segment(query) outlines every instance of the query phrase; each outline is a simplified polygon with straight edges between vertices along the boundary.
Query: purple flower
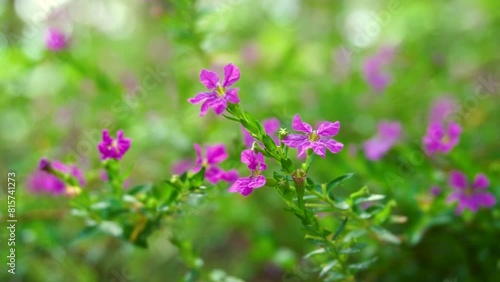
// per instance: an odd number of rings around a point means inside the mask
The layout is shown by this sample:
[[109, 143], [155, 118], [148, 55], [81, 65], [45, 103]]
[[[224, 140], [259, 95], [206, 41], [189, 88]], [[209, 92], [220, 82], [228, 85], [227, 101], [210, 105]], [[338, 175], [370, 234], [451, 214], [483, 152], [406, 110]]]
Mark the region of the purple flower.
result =
[[441, 190], [440, 187], [436, 186], [432, 186], [430, 190], [430, 193], [435, 197], [439, 196], [441, 194]]
[[364, 143], [363, 146], [367, 159], [375, 161], [380, 159], [384, 155], [388, 152], [399, 139], [401, 135], [401, 124], [398, 122], [391, 122], [385, 121], [379, 123], [378, 127], [378, 131], [376, 135]]
[[451, 122], [446, 127], [441, 123], [431, 123], [427, 130], [426, 134], [423, 138], [424, 149], [427, 155], [432, 155], [438, 152], [447, 153], [451, 151], [459, 142], [459, 138], [461, 133], [461, 128], [458, 124]]
[[259, 152], [260, 153], [256, 153], [248, 148], [241, 153], [241, 162], [245, 163], [251, 171], [251, 176], [247, 177], [238, 178], [228, 190], [232, 193], [237, 192], [245, 196], [246, 196], [253, 192], [254, 189], [264, 186], [266, 182], [266, 178], [260, 174], [260, 172], [267, 169], [267, 165], [265, 163], [263, 155]]
[[491, 207], [495, 205], [496, 201], [495, 197], [490, 193], [484, 191], [489, 185], [489, 179], [483, 174], [477, 174], [471, 186], [468, 183], [466, 176], [462, 173], [458, 171], [452, 171], [449, 180], [449, 185], [455, 190], [447, 197], [447, 202], [457, 201], [458, 205], [456, 211], [457, 214], [461, 214], [465, 208], [469, 208], [472, 212], [476, 212], [481, 207]]
[[205, 177], [210, 183], [215, 184], [222, 180], [228, 182], [232, 182], [236, 180], [238, 176], [237, 170], [223, 171], [218, 165], [229, 157], [227, 153], [224, 145], [219, 144], [212, 146], [206, 146], [206, 157], [203, 157], [201, 147], [199, 144], [194, 144], [195, 152], [196, 150], [197, 157], [194, 170], [195, 173], [199, 171], [202, 167], [206, 167]]
[[68, 42], [65, 34], [61, 31], [55, 28], [49, 28], [47, 31], [45, 40], [46, 46], [46, 48], [52, 51], [58, 51], [62, 50], [66, 47]]
[[125, 137], [124, 139], [123, 130], [119, 130], [117, 133], [117, 138], [113, 139], [109, 134], [108, 130], [106, 128], [102, 133], [102, 141], [98, 144], [98, 148], [101, 154], [101, 159], [104, 160], [109, 158], [113, 158], [119, 160], [123, 157], [123, 155], [127, 152], [131, 145], [131, 139]]
[[457, 106], [457, 102], [451, 97], [445, 96], [436, 100], [433, 104], [429, 114], [429, 121], [432, 123], [442, 123], [448, 120], [451, 116], [451, 114], [458, 110]]
[[313, 130], [309, 124], [302, 121], [298, 114], [294, 116], [292, 123], [292, 129], [303, 133], [305, 134], [289, 134], [283, 142], [287, 146], [298, 149], [298, 157], [301, 157], [305, 155], [308, 149], [312, 149], [316, 154], [325, 157], [325, 148], [326, 148], [333, 153], [337, 153], [341, 151], [343, 147], [343, 144], [338, 142], [331, 138], [339, 132], [340, 127], [340, 123], [337, 121], [333, 123], [327, 121], [320, 123], [317, 130]]
[[378, 53], [366, 59], [363, 65], [363, 75], [364, 79], [368, 82], [374, 91], [378, 92], [382, 92], [387, 86], [391, 82], [392, 78], [390, 74], [385, 71], [385, 67], [391, 63], [395, 51], [391, 48], [382, 48]]
[[[279, 145], [279, 141], [275, 134], [280, 128], [280, 124], [279, 120], [275, 118], [271, 118], [263, 121], [263, 126], [266, 134], [271, 136], [277, 145]], [[246, 129], [242, 127], [243, 136], [243, 140], [246, 147], [251, 147], [254, 141], [255, 141], [253, 137], [251, 135]]]
[[239, 103], [238, 92], [239, 88], [228, 88], [240, 79], [240, 72], [237, 67], [230, 63], [224, 67], [224, 80], [221, 82], [217, 73], [203, 69], [200, 74], [200, 80], [202, 84], [204, 84], [209, 91], [199, 93], [193, 98], [188, 99], [188, 103], [197, 104], [203, 102], [201, 109], [200, 116], [204, 116], [207, 112], [209, 108], [212, 108], [217, 115], [223, 114], [227, 107], [227, 102], [235, 104]]
[[66, 174], [75, 178], [78, 182], [80, 186], [85, 186], [85, 180], [81, 171], [74, 165], [68, 166], [60, 162], [55, 160], [50, 162], [44, 158], [39, 162], [39, 168], [29, 177], [27, 185], [31, 192], [36, 193], [49, 193], [55, 195], [62, 194], [66, 192], [68, 188], [66, 184], [61, 180], [49, 171], [53, 170], [60, 173]]

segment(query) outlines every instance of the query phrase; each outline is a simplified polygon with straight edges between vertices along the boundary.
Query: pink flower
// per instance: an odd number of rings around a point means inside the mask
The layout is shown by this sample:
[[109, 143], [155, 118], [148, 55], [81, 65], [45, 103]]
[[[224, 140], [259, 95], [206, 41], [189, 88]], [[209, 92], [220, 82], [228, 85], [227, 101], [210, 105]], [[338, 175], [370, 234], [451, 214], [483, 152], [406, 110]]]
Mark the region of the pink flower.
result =
[[490, 193], [483, 191], [489, 186], [489, 182], [487, 178], [484, 174], [477, 174], [471, 186], [468, 183], [466, 176], [462, 173], [458, 171], [452, 171], [449, 180], [449, 185], [455, 190], [447, 197], [447, 202], [457, 201], [458, 205], [456, 211], [457, 214], [461, 214], [465, 208], [469, 208], [472, 212], [476, 212], [481, 207], [491, 207], [495, 205], [496, 201], [495, 197]]
[[203, 69], [200, 74], [200, 80], [202, 84], [204, 84], [209, 91], [199, 93], [193, 98], [188, 99], [188, 103], [197, 104], [203, 102], [201, 107], [200, 116], [204, 116], [207, 112], [209, 108], [212, 108], [217, 115], [223, 114], [227, 107], [227, 102], [235, 104], [239, 103], [238, 88], [228, 88], [240, 79], [240, 72], [238, 68], [232, 64], [229, 64], [224, 67], [224, 80], [221, 82], [217, 73]]
[[441, 123], [431, 123], [427, 130], [426, 134], [423, 138], [424, 151], [425, 151], [427, 155], [432, 155], [438, 152], [447, 153], [451, 151], [459, 142], [461, 132], [461, 128], [458, 124], [451, 122], [445, 128], [445, 125]]
[[197, 157], [195, 165], [194, 172], [198, 172], [202, 167], [206, 167], [205, 177], [210, 183], [215, 184], [222, 180], [227, 182], [231, 182], [235, 181], [238, 176], [237, 170], [223, 171], [218, 165], [229, 157], [227, 153], [224, 145], [219, 144], [212, 146], [206, 146], [206, 157], [203, 157], [202, 152], [201, 146], [198, 144], [194, 144], [195, 152], [196, 150]]
[[[277, 137], [273, 136], [280, 128], [280, 124], [279, 120], [275, 118], [271, 118], [263, 121], [263, 126], [266, 134], [270, 135], [276, 143], [278, 145], [279, 145], [279, 141]], [[255, 140], [251, 135], [246, 129], [242, 127], [243, 136], [243, 140], [246, 147], [251, 147], [253, 143]]]
[[368, 82], [374, 91], [379, 92], [384, 91], [388, 84], [391, 82], [392, 78], [390, 74], [385, 71], [386, 66], [391, 63], [394, 55], [394, 50], [386, 47], [381, 49], [378, 53], [366, 59], [363, 65], [363, 75], [364, 79]]
[[458, 110], [457, 106], [457, 102], [451, 97], [445, 96], [436, 100], [433, 104], [430, 111], [429, 115], [429, 119], [430, 123], [442, 123], [448, 120], [454, 112]]
[[102, 133], [102, 141], [98, 144], [98, 148], [101, 154], [101, 159], [104, 160], [110, 158], [112, 158], [120, 160], [126, 152], [127, 152], [131, 145], [131, 139], [124, 137], [123, 130], [119, 130], [117, 134], [117, 138], [113, 139], [109, 134], [108, 130], [104, 129]]
[[81, 171], [74, 165], [68, 166], [56, 160], [50, 162], [44, 158], [39, 162], [39, 168], [29, 177], [27, 185], [31, 192], [36, 193], [42, 192], [57, 195], [67, 192], [67, 185], [60, 179], [50, 172], [52, 170], [65, 174], [72, 177], [76, 179], [80, 186], [84, 186], [86, 182]]
[[234, 184], [230, 187], [229, 192], [233, 193], [237, 192], [245, 196], [246, 196], [253, 192], [253, 190], [264, 186], [266, 182], [266, 178], [260, 174], [260, 172], [267, 169], [267, 165], [265, 163], [263, 155], [259, 152], [258, 154], [253, 151], [248, 149], [242, 152], [241, 157], [241, 162], [245, 163], [251, 171], [251, 177], [246, 177], [238, 178]]
[[333, 123], [327, 121], [320, 123], [317, 130], [313, 130], [309, 124], [302, 121], [298, 114], [294, 116], [292, 123], [292, 129], [304, 133], [302, 134], [291, 134], [287, 136], [283, 143], [289, 147], [298, 149], [298, 157], [301, 157], [305, 155], [308, 149], [312, 149], [315, 154], [325, 157], [325, 148], [327, 148], [331, 153], [337, 153], [341, 151], [343, 147], [343, 144], [338, 142], [331, 138], [339, 133], [340, 123], [337, 121]]
[[47, 31], [45, 40], [46, 46], [46, 48], [52, 51], [60, 51], [66, 48], [68, 42], [65, 34], [61, 31], [55, 28], [49, 28]]
[[391, 122], [385, 121], [379, 123], [378, 127], [378, 131], [376, 135], [364, 143], [363, 146], [367, 159], [372, 160], [378, 160], [390, 150], [393, 146], [399, 139], [401, 135], [401, 124], [398, 122]]

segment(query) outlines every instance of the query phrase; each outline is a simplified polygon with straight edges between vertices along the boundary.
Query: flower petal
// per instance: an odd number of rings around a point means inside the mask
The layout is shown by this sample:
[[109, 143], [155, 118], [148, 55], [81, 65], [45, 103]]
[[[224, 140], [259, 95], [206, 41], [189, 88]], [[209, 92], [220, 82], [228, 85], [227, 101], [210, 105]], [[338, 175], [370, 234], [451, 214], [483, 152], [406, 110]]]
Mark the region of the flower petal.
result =
[[221, 114], [226, 110], [227, 106], [226, 100], [222, 98], [220, 98], [213, 100], [209, 105], [214, 111], [217, 114], [215, 115], [219, 115]]
[[228, 154], [227, 154], [225, 146], [221, 144], [216, 144], [218, 145], [211, 146], [207, 146], [207, 162], [210, 164], [216, 164], [220, 163], [226, 159], [228, 158]]
[[296, 114], [293, 119], [292, 122], [292, 129], [294, 129], [296, 131], [302, 132], [308, 134], [309, 134], [312, 132], [312, 128], [309, 124], [302, 121], [299, 115], [300, 114]]
[[208, 99], [210, 99], [211, 100], [216, 98], [217, 96], [217, 94], [213, 92], [200, 92], [202, 93], [198, 93], [195, 97], [191, 98], [188, 99], [188, 102], [192, 104], [196, 104]]
[[338, 153], [342, 150], [344, 146], [343, 144], [332, 139], [325, 141], [321, 141], [328, 150], [333, 153]]
[[286, 145], [292, 148], [296, 148], [300, 146], [305, 142], [309, 142], [306, 136], [297, 134], [289, 134], [282, 142]]
[[224, 175], [224, 171], [218, 167], [216, 166], [212, 166], [208, 168], [205, 173], [205, 179], [209, 182], [213, 184], [215, 184], [222, 180]]
[[237, 81], [239, 80], [240, 76], [240, 70], [234, 65], [230, 63], [224, 67], [224, 81], [222, 86], [225, 87], [229, 87]]
[[198, 144], [194, 144], [194, 146], [196, 154], [196, 161], [195, 163], [198, 167], [198, 165], [202, 165], [203, 161], [202, 153], [201, 150], [201, 146]]
[[200, 74], [200, 79], [201, 83], [205, 85], [207, 88], [208, 89], [212, 90], [216, 88], [220, 80], [218, 74], [214, 72], [207, 70], [203, 69]]
[[279, 120], [275, 118], [270, 118], [272, 119], [267, 119], [263, 121], [263, 126], [265, 130], [266, 134], [271, 135], [275, 133], [279, 130], [280, 126], [280, 122]]
[[492, 194], [485, 192], [480, 192], [482, 193], [477, 193], [472, 196], [475, 202], [480, 206], [487, 207], [491, 207], [495, 205], [496, 204], [496, 200], [494, 196]]
[[231, 103], [236, 104], [240, 102], [240, 100], [238, 96], [238, 88], [232, 88], [227, 90], [225, 95], [224, 97], [227, 101]]
[[323, 159], [325, 156], [325, 151], [326, 153], [325, 146], [319, 142], [315, 142], [313, 143], [312, 144], [312, 148], [315, 154], [316, 154], [322, 157]]
[[488, 187], [489, 185], [489, 181], [487, 177], [483, 174], [481, 173], [476, 175], [472, 185], [473, 188], [478, 189], [484, 189]]
[[458, 171], [452, 171], [450, 175], [449, 181], [449, 185], [459, 190], [466, 189], [468, 185], [467, 179], [466, 179], [465, 175]]
[[227, 182], [229, 182], [231, 183], [237, 180], [239, 176], [238, 171], [233, 169], [233, 170], [223, 172], [221, 176], [221, 179]]
[[[250, 166], [251, 165], [256, 162], [255, 161], [255, 160], [253, 151], [249, 149], [242, 151], [241, 156], [241, 162]], [[252, 168], [248, 167], [251, 169], [254, 169]]]
[[266, 181], [266, 178], [264, 176], [260, 175], [253, 178], [251, 178], [251, 182], [248, 185], [248, 187], [255, 189], [255, 188], [259, 188], [265, 185]]
[[339, 131], [340, 127], [340, 123], [337, 121], [335, 122], [322, 122], [319, 126], [317, 132], [320, 137], [323, 137], [328, 138], [337, 135]]

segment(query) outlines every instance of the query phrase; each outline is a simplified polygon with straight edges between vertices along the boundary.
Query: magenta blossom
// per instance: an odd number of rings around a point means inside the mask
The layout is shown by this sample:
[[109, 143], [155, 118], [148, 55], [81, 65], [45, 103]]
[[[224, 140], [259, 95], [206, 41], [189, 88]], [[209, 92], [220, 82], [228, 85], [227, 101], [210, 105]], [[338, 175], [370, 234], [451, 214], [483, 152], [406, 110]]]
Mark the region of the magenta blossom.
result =
[[430, 193], [435, 197], [439, 196], [441, 194], [441, 190], [439, 186], [432, 186], [430, 189]]
[[364, 63], [362, 68], [363, 74], [364, 79], [368, 82], [374, 91], [379, 92], [384, 91], [388, 84], [391, 82], [392, 78], [390, 74], [385, 70], [386, 66], [391, 63], [394, 55], [394, 50], [386, 47], [387, 48], [382, 48], [379, 52], [372, 56], [367, 58]]
[[292, 123], [292, 129], [303, 133], [305, 134], [291, 134], [287, 136], [283, 143], [289, 147], [298, 149], [298, 157], [301, 157], [305, 155], [308, 149], [312, 149], [315, 154], [325, 157], [325, 147], [332, 153], [337, 153], [341, 151], [343, 147], [343, 144], [338, 142], [331, 138], [339, 132], [340, 127], [340, 123], [337, 121], [333, 123], [327, 121], [320, 123], [317, 130], [313, 130], [309, 124], [302, 121], [298, 114], [294, 116]]
[[458, 110], [458, 103], [451, 97], [445, 96], [437, 99], [433, 104], [430, 111], [429, 116], [429, 121], [432, 123], [442, 123], [449, 120], [452, 116], [452, 114]]
[[384, 155], [388, 152], [399, 139], [401, 135], [401, 124], [398, 122], [391, 122], [385, 121], [379, 123], [378, 127], [378, 131], [376, 135], [364, 143], [363, 146], [367, 159], [375, 161], [380, 159]]
[[247, 177], [238, 178], [234, 184], [230, 187], [229, 192], [233, 193], [237, 192], [245, 196], [246, 196], [253, 192], [254, 189], [264, 186], [266, 182], [266, 178], [260, 174], [260, 172], [267, 169], [267, 165], [265, 163], [263, 155], [259, 152], [258, 154], [253, 151], [248, 149], [242, 152], [241, 157], [241, 162], [245, 163], [251, 171], [251, 176]]
[[203, 102], [201, 109], [200, 116], [204, 116], [207, 112], [209, 108], [212, 108], [217, 115], [223, 114], [227, 107], [227, 102], [235, 104], [239, 103], [238, 88], [228, 88], [240, 79], [240, 72], [237, 67], [230, 63], [224, 67], [224, 80], [221, 82], [217, 73], [203, 69], [200, 74], [200, 82], [205, 85], [208, 91], [199, 93], [193, 98], [188, 99], [188, 103], [197, 104]]
[[[279, 145], [279, 141], [277, 137], [275, 136], [274, 136], [278, 131], [280, 128], [280, 124], [279, 120], [275, 118], [271, 118], [263, 121], [263, 126], [266, 134], [271, 136], [277, 145]], [[252, 145], [255, 140], [248, 131], [244, 128], [242, 128], [243, 136], [243, 140], [246, 147], [252, 147]]]
[[117, 138], [113, 139], [109, 134], [108, 130], [104, 129], [102, 133], [102, 141], [98, 144], [98, 148], [101, 154], [101, 159], [104, 160], [110, 158], [120, 160], [126, 152], [127, 152], [131, 145], [131, 139], [124, 137], [123, 130], [119, 130], [117, 133]]
[[67, 46], [68, 41], [65, 34], [61, 31], [59, 29], [53, 28], [49, 28], [47, 31], [45, 40], [46, 48], [52, 51], [60, 51], [66, 48]]
[[63, 194], [67, 192], [69, 188], [63, 181], [50, 172], [52, 170], [56, 172], [68, 175], [72, 177], [77, 181], [80, 186], [84, 186], [86, 182], [81, 171], [74, 165], [68, 166], [60, 162], [55, 160], [50, 162], [44, 158], [39, 162], [39, 168], [29, 177], [27, 185], [31, 192], [36, 193], [49, 193], [55, 195]]
[[496, 201], [495, 197], [490, 193], [484, 191], [489, 185], [489, 179], [483, 174], [477, 174], [471, 186], [469, 185], [466, 177], [463, 173], [456, 171], [452, 171], [449, 180], [449, 185], [455, 190], [447, 197], [447, 202], [452, 202], [457, 201], [458, 205], [456, 211], [457, 214], [461, 214], [465, 208], [469, 208], [472, 212], [476, 212], [481, 207], [491, 207], [495, 205]]
[[447, 153], [451, 151], [459, 142], [459, 138], [461, 133], [461, 128], [458, 124], [451, 122], [445, 128], [445, 125], [441, 123], [431, 123], [427, 130], [426, 134], [423, 138], [424, 149], [427, 155], [432, 155], [438, 152]]
[[195, 173], [199, 171], [202, 167], [206, 167], [205, 177], [210, 183], [215, 184], [222, 180], [228, 182], [232, 182], [236, 180], [238, 176], [237, 170], [223, 171], [218, 165], [229, 157], [227, 153], [224, 145], [219, 144], [212, 146], [206, 146], [206, 157], [203, 157], [201, 147], [199, 144], [194, 144], [195, 149], [197, 156], [194, 171]]

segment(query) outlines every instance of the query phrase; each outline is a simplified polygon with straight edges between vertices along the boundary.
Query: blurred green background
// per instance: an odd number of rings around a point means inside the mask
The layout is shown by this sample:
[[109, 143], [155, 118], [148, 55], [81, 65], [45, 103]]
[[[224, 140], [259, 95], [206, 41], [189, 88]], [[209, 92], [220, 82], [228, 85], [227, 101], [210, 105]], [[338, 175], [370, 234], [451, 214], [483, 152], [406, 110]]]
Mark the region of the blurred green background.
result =
[[[167, 239], [169, 234], [180, 232], [191, 238], [209, 270], [219, 269], [247, 281], [319, 281], [300, 258], [313, 247], [303, 240], [304, 233], [296, 219], [286, 212], [274, 191], [261, 188], [248, 197], [226, 193], [228, 185], [219, 184], [215, 191], [174, 228], [166, 228], [154, 234], [146, 251], [103, 234], [80, 240], [76, 237], [85, 223], [71, 216], [67, 198], [30, 194], [25, 188], [25, 181], [43, 156], [77, 164], [86, 171], [87, 189], [100, 189], [98, 144], [102, 128], [123, 129], [134, 143], [122, 162], [123, 167], [133, 169], [130, 179], [132, 185], [169, 178], [172, 166], [181, 159], [195, 159], [192, 143], [208, 144], [225, 143], [232, 158], [224, 163], [225, 168], [239, 167], [239, 153], [243, 147], [240, 127], [211, 113], [200, 119], [199, 108], [185, 101], [204, 89], [197, 76], [202, 68], [220, 71], [230, 61], [241, 69], [241, 78], [237, 84], [242, 106], [260, 120], [277, 116], [287, 128], [296, 113], [312, 124], [321, 120], [340, 121], [341, 129], [336, 139], [346, 145], [341, 153], [316, 159], [311, 170], [318, 181], [327, 181], [338, 175], [353, 172], [357, 176], [340, 189], [350, 193], [366, 183], [372, 191], [386, 194], [398, 202], [395, 213], [405, 218], [404, 222], [389, 227], [404, 240], [400, 246], [378, 246], [378, 262], [359, 277], [361, 281], [500, 281], [500, 212], [498, 208], [460, 217], [455, 215], [453, 206], [444, 203], [444, 198], [432, 199], [427, 189], [436, 184], [448, 192], [446, 184], [449, 170], [458, 169], [472, 176], [481, 171], [490, 178], [490, 193], [500, 196], [500, 151], [498, 147], [500, 68], [500, 2], [495, 0], [448, 1], [208, 0], [149, 1], [49, 0], [0, 0], [0, 178], [5, 188], [7, 171], [17, 172], [17, 261], [16, 276], [5, 272], [8, 232], [0, 232], [0, 281], [178, 281], [186, 271]], [[426, 132], [428, 111], [435, 98], [450, 94], [458, 101], [464, 114], [460, 144], [448, 155], [422, 159], [415, 165], [408, 159], [421, 150], [421, 138]], [[360, 145], [376, 133], [377, 122], [386, 119], [403, 123], [403, 140], [379, 162], [366, 161]], [[383, 47], [395, 48], [395, 57], [387, 68], [393, 79], [385, 91], [376, 94], [362, 76], [362, 63]], [[68, 50], [53, 53], [45, 48], [44, 36], [48, 27], [58, 27], [70, 36]], [[5, 222], [7, 189], [2, 189], [0, 221]], [[368, 253], [377, 251], [376, 245]]]

